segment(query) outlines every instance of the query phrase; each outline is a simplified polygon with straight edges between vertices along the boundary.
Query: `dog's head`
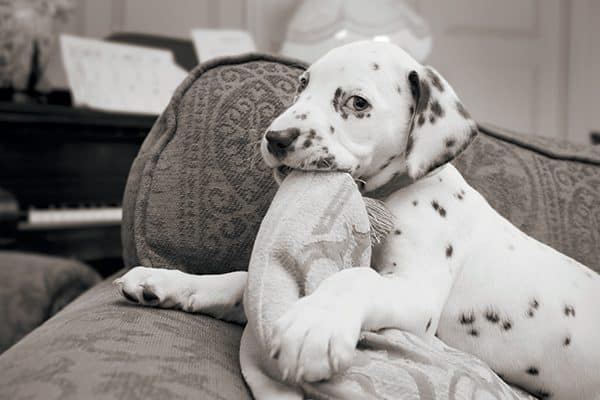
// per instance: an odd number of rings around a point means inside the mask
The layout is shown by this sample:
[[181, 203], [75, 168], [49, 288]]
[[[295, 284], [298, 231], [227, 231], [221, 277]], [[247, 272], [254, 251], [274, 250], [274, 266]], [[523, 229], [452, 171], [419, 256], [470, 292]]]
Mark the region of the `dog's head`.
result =
[[267, 165], [276, 171], [276, 178], [281, 179], [288, 169], [317, 170], [343, 170], [365, 181], [367, 190], [372, 190], [384, 184], [394, 176], [406, 175], [413, 181], [451, 160], [467, 146], [477, 133], [476, 126], [450, 86], [433, 68], [421, 65], [399, 47], [388, 43], [374, 42], [357, 42], [334, 49], [317, 61], [300, 76], [298, 94], [295, 102], [271, 123], [261, 142], [261, 153]]

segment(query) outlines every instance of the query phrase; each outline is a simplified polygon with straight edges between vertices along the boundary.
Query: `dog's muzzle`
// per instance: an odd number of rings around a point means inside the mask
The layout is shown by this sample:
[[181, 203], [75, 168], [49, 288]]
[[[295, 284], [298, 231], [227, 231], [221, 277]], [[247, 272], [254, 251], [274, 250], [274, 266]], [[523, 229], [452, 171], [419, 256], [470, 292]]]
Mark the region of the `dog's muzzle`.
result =
[[289, 148], [300, 134], [300, 130], [297, 128], [290, 128], [286, 129], [277, 131], [271, 130], [266, 133], [267, 147], [268, 151], [276, 157], [280, 158], [284, 156]]

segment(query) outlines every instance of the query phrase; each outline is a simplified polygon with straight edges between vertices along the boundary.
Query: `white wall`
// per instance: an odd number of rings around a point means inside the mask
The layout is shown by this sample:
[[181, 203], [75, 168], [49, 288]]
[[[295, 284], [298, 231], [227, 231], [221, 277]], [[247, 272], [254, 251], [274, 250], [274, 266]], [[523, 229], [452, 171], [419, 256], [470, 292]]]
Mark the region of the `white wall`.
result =
[[[435, 0], [408, 0], [430, 24], [434, 37], [434, 49], [429, 60], [450, 82], [474, 116], [480, 120], [519, 131], [585, 142], [589, 141], [589, 130], [600, 130], [600, 114], [597, 105], [600, 94], [600, 80], [593, 71], [600, 71], [600, 25], [593, 22], [600, 20], [600, 1], [593, 0], [455, 0], [451, 2]], [[115, 31], [133, 31], [187, 38], [191, 27], [236, 27], [250, 30], [260, 50], [276, 52], [284, 38], [286, 24], [299, 1], [291, 0], [80, 0], [76, 16], [66, 29], [71, 32], [93, 37], [104, 37]], [[60, 81], [60, 70], [54, 65], [54, 72]]]

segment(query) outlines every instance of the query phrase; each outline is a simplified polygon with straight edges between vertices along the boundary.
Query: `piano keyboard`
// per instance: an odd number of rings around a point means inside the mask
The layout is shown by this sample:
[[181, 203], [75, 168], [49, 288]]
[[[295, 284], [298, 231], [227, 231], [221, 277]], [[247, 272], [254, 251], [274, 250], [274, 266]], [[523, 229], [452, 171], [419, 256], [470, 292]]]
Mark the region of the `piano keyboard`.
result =
[[98, 226], [115, 225], [120, 225], [122, 218], [122, 208], [118, 207], [100, 207], [96, 208], [48, 209], [30, 209], [27, 213], [26, 217], [24, 221], [19, 222], [18, 226], [19, 230], [63, 229]]

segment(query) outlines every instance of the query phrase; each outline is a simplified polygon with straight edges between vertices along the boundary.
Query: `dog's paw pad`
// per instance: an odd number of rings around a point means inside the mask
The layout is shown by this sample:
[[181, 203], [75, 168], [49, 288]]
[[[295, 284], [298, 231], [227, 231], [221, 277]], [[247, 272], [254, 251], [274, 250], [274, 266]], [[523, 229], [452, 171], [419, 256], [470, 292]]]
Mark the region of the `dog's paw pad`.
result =
[[160, 302], [160, 298], [149, 288], [145, 286], [142, 291], [142, 297], [145, 303], [150, 304], [157, 304]]
[[181, 284], [177, 271], [142, 267], [135, 267], [113, 282], [122, 296], [129, 301], [149, 306], [174, 307], [176, 303], [169, 301], [173, 298], [176, 299], [179, 294]]

